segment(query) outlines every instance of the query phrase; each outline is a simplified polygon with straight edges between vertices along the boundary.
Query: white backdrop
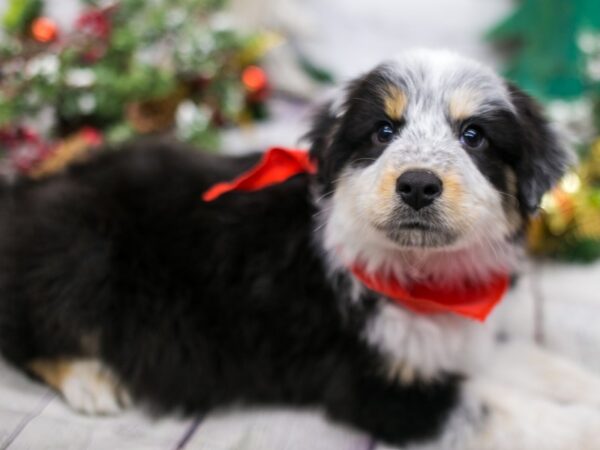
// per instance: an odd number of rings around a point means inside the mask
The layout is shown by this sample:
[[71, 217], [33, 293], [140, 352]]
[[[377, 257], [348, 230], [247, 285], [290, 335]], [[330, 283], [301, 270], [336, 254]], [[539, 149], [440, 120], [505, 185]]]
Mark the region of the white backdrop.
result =
[[[481, 39], [484, 31], [509, 11], [515, 1], [509, 0], [268, 0], [230, 0], [237, 14], [249, 23], [275, 27], [290, 33], [299, 40], [304, 50], [319, 63], [343, 77], [355, 75], [357, 71], [365, 69], [404, 48], [417, 47], [446, 47], [488, 61], [493, 61], [490, 50]], [[48, 14], [56, 20], [62, 28], [71, 25], [77, 15], [78, 0], [47, 0]], [[8, 0], [0, 0], [0, 15], [6, 6]]]

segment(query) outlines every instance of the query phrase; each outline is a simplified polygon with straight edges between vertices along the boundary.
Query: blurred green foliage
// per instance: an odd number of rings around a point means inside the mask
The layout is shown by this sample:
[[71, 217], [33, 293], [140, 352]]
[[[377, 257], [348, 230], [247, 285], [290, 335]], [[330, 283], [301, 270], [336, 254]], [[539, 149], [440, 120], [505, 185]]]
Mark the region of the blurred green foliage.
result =
[[511, 51], [506, 70], [506, 76], [534, 95], [549, 99], [562, 98], [570, 99], [576, 98], [584, 94], [600, 94], [600, 74], [597, 66], [600, 55], [600, 0], [521, 0], [513, 13], [488, 33], [488, 39], [509, 46]]
[[220, 120], [195, 121], [195, 125], [203, 128], [182, 133], [198, 145], [214, 147], [217, 142], [217, 129], [224, 124], [237, 122], [247, 109], [245, 88], [239, 78], [245, 66], [255, 63], [263, 54], [256, 50], [261, 34], [244, 35], [235, 30], [222, 10], [225, 2], [221, 0], [121, 0], [108, 6], [104, 1], [82, 0], [82, 12], [72, 30], [59, 30], [59, 40], [47, 43], [35, 41], [30, 29], [31, 22], [43, 12], [42, 0], [12, 0], [3, 19], [7, 31], [0, 45], [0, 128], [15, 126], [43, 111], [50, 111], [55, 120], [48, 134], [55, 137], [64, 136], [87, 124], [100, 129], [110, 138], [125, 139], [136, 128], [127, 115], [128, 107], [137, 102], [164, 100], [170, 102], [182, 92], [197, 105], [207, 107]]

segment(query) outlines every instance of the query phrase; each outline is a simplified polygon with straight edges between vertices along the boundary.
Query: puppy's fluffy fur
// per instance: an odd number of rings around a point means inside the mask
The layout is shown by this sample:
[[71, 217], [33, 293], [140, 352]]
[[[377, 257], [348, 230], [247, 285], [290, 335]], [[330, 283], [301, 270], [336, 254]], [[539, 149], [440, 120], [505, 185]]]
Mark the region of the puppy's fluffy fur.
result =
[[[400, 279], [453, 284], [469, 279], [484, 280], [497, 271], [512, 271], [518, 258], [520, 237], [543, 193], [559, 179], [567, 163], [568, 155], [531, 98], [477, 63], [446, 53], [415, 52], [384, 64], [349, 84], [341, 97], [321, 109], [308, 136], [318, 169], [316, 176], [301, 175], [255, 193], [234, 192], [206, 204], [200, 195], [215, 182], [232, 178], [257, 162], [258, 155], [234, 158], [202, 154], [169, 142], [138, 141], [117, 152], [108, 152], [42, 181], [22, 181], [2, 191], [0, 211], [0, 349], [9, 360], [58, 388], [75, 407], [92, 412], [110, 412], [130, 397], [162, 411], [183, 409], [190, 414], [232, 404], [318, 405], [333, 419], [348, 423], [392, 444], [433, 443], [440, 448], [499, 448], [505, 433], [524, 445], [531, 436], [514, 423], [524, 402], [479, 383], [477, 357], [487, 327], [452, 315], [417, 315], [364, 288], [348, 271], [349, 265], [360, 260], [370, 271], [392, 272]], [[403, 202], [397, 192], [397, 178], [415, 168], [432, 172], [442, 181], [443, 193], [430, 205], [417, 211]], [[469, 127], [484, 137], [477, 147], [463, 135]], [[383, 127], [392, 127], [392, 136], [382, 134]]]

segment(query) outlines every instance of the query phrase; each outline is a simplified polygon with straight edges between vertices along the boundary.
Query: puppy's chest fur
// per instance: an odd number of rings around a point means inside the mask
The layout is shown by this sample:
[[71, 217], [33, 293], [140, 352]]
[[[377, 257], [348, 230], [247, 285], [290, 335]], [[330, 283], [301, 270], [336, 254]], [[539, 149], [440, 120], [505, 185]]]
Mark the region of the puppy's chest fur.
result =
[[464, 319], [445, 314], [429, 315], [416, 314], [395, 305], [385, 298], [379, 298], [375, 307], [365, 324], [363, 336], [368, 345], [382, 355], [385, 374], [392, 381], [399, 381], [405, 384], [419, 380], [426, 381], [435, 380], [445, 374], [454, 374], [467, 375], [476, 371], [485, 352], [491, 344], [490, 337], [485, 328]]
[[[350, 280], [346, 274], [343, 278], [347, 279], [346, 289], [338, 287], [338, 293], [347, 305], [349, 298], [354, 298], [351, 309], [358, 309], [353, 313], [361, 318], [359, 332], [362, 341], [379, 356], [382, 374], [391, 382], [399, 382], [405, 385], [419, 381], [427, 382], [437, 380], [448, 374], [459, 375], [470, 375], [478, 371], [486, 353], [493, 347], [493, 337], [488, 328], [476, 322], [447, 314], [425, 314], [415, 313], [400, 306], [384, 296], [368, 290], [356, 281]], [[356, 308], [357, 304], [368, 307]]]

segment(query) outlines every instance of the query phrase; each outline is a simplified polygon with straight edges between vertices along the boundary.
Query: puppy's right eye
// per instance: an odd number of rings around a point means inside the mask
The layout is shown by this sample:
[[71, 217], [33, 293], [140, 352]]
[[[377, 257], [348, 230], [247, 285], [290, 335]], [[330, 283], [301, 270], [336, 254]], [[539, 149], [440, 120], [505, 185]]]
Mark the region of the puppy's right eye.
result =
[[390, 142], [393, 138], [395, 134], [395, 131], [393, 127], [390, 123], [385, 122], [385, 123], [380, 124], [377, 130], [373, 135], [373, 141], [378, 144], [385, 144]]
[[486, 140], [485, 136], [483, 132], [479, 127], [470, 125], [465, 128], [462, 132], [460, 138], [461, 143], [468, 147], [472, 149], [477, 149], [482, 147], [486, 144]]

